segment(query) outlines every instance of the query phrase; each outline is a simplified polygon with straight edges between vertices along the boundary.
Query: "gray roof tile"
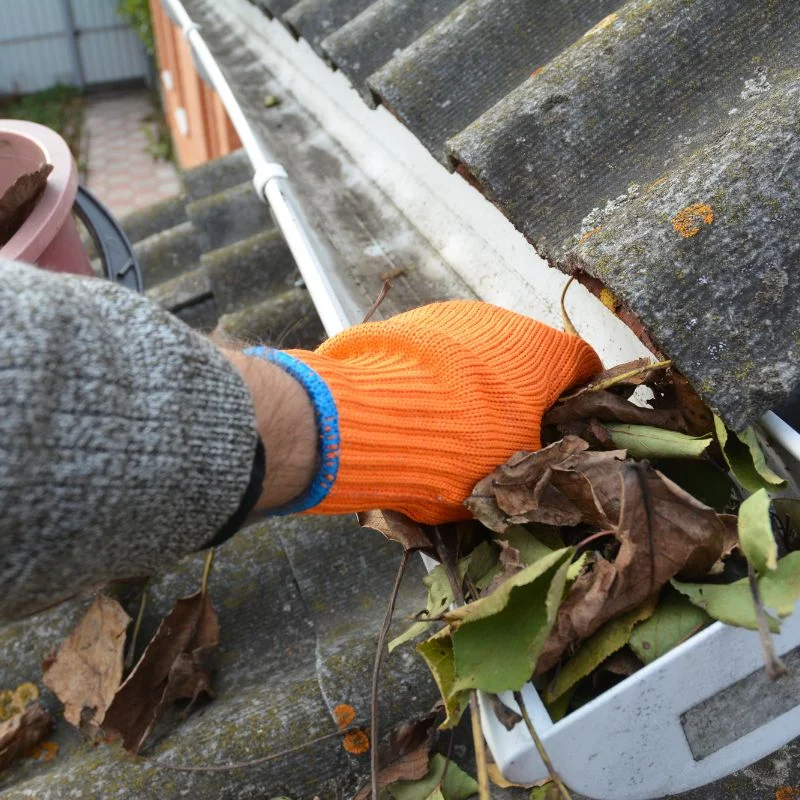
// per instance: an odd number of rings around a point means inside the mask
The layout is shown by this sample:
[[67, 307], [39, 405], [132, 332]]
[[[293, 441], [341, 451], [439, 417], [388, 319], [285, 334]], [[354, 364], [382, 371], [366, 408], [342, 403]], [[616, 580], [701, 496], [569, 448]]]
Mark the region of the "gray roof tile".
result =
[[322, 48], [332, 64], [346, 74], [371, 106], [376, 102], [366, 83], [369, 76], [398, 54], [399, 50], [403, 49], [460, 4], [463, 0], [378, 0], [322, 42]]
[[445, 142], [524, 81], [528, 76], [619, 5], [618, 0], [468, 0], [370, 78], [369, 85], [383, 104], [407, 125], [436, 158], [445, 160]]
[[301, 0], [281, 16], [284, 22], [295, 35], [304, 37], [318, 53], [322, 54], [321, 43], [324, 38], [365, 9], [373, 0], [339, 0], [333, 3], [328, 0]]
[[[413, 0], [377, 0], [338, 30], [329, 30], [323, 48], [369, 102], [382, 101], [440, 161], [457, 170], [493, 202], [552, 265], [577, 275], [592, 288], [608, 287], [618, 299], [618, 312], [684, 371], [706, 400], [735, 428], [747, 425], [800, 389], [800, 314], [793, 299], [800, 288], [797, 236], [800, 69], [800, 4], [792, 0], [725, 2], [721, 0], [557, 0], [466, 0], [459, 4], [420, 3]], [[304, 0], [290, 13], [306, 8], [338, 25], [352, 14], [352, 0]], [[391, 47], [405, 48], [384, 64]], [[432, 18], [456, 6], [437, 22]]]

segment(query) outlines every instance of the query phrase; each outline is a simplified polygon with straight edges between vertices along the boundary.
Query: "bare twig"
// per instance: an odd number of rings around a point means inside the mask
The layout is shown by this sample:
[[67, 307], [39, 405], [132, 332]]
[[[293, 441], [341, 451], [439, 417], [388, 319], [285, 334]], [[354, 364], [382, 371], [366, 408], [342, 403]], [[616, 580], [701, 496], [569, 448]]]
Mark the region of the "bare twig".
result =
[[606, 530], [597, 532], [586, 537], [575, 546], [576, 553], [580, 552], [584, 548], [597, 539], [610, 535], [614, 535], [616, 533], [611, 530]]
[[169, 770], [183, 772], [212, 773], [230, 771], [258, 766], [284, 757], [306, 749], [313, 745], [326, 740], [342, 736], [350, 731], [358, 729], [358, 725], [352, 725], [338, 731], [322, 735], [297, 746], [285, 749], [272, 754], [248, 761], [208, 766], [186, 766], [173, 764], [147, 759], [141, 759], [142, 763], [149, 763]]
[[216, 549], [212, 548], [207, 551], [201, 580], [201, 593], [204, 597], [207, 592], [208, 581], [213, 565], [215, 550]]
[[149, 596], [150, 579], [148, 578], [143, 586], [133, 630], [124, 661], [124, 668], [129, 669], [133, 666], [137, 641], [139, 636]]
[[455, 605], [460, 606], [464, 605], [465, 601], [462, 587], [459, 583], [456, 573], [454, 564], [447, 549], [438, 526], [432, 526], [432, 536], [436, 553], [448, 579], [453, 596]]
[[603, 391], [625, 381], [643, 374], [653, 371], [667, 368], [673, 365], [671, 360], [665, 360], [645, 365], [595, 383], [591, 383], [575, 392], [571, 394], [560, 397], [558, 402], [563, 402], [571, 399], [586, 392], [592, 392]]
[[379, 723], [378, 688], [380, 671], [386, 642], [403, 576], [407, 567], [410, 551], [404, 548], [387, 609], [378, 639], [372, 678], [371, 695], [371, 718], [370, 739], [371, 749], [370, 756], [372, 797], [376, 800], [380, 797], [379, 772]]
[[368, 322], [382, 303], [390, 290], [392, 286], [389, 280], [385, 280], [382, 288], [378, 296], [373, 304], [364, 317], [362, 323]]
[[452, 751], [454, 743], [454, 736], [455, 732], [451, 729], [449, 733], [448, 746], [445, 758], [445, 765], [438, 783], [433, 794], [437, 791], [441, 791], [442, 784], [446, 776], [451, 760]]
[[771, 680], [776, 680], [788, 674], [789, 670], [777, 654], [769, 627], [766, 613], [758, 584], [756, 572], [752, 564], [748, 562], [748, 579], [758, 624], [758, 631], [764, 655], [766, 671]]
[[473, 740], [475, 752], [478, 787], [479, 800], [491, 800], [486, 749], [480, 719], [480, 713], [476, 690], [471, 690], [470, 695], [470, 711]]
[[540, 738], [536, 732], [529, 715], [520, 691], [514, 691], [513, 695], [518, 705], [524, 721], [529, 732], [535, 744], [537, 750], [549, 773], [550, 777], [557, 789], [562, 800], [572, 800], [572, 796], [556, 771], [554, 766], [548, 755]]
[[574, 275], [569, 278], [562, 291], [560, 302], [562, 321], [565, 331], [569, 334], [580, 336], [577, 330], [574, 326], [565, 308], [565, 299], [568, 290], [575, 279]]

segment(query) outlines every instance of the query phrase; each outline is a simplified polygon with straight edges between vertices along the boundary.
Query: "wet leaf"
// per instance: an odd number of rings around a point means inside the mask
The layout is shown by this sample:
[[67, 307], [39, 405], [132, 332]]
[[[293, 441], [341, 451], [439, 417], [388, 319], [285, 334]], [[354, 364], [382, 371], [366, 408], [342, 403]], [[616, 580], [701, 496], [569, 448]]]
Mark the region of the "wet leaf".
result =
[[24, 757], [36, 747], [48, 734], [52, 730], [54, 722], [50, 713], [40, 702], [33, 702], [20, 712], [0, 723], [0, 771], [5, 769], [17, 758]]
[[[700, 608], [706, 611], [711, 617], [731, 625], [757, 630], [757, 622], [748, 580], [745, 578], [730, 584], [712, 584], [692, 583], [673, 580], [672, 585]], [[792, 552], [780, 559], [775, 570], [766, 572], [758, 577], [758, 583], [764, 605], [769, 610], [774, 611], [780, 618], [791, 614], [800, 598], [800, 552]], [[769, 616], [770, 630], [774, 633], [780, 633], [779, 620]]]
[[171, 702], [177, 699], [190, 699], [193, 703], [201, 692], [213, 696], [210, 690], [209, 656], [218, 643], [219, 629], [216, 613], [207, 594], [199, 592], [193, 595], [178, 599], [172, 610], [162, 622], [139, 661], [120, 688], [105, 715], [103, 730], [111, 740], [121, 738], [126, 749], [134, 754], [138, 752], [157, 721]]
[[559, 425], [594, 418], [607, 422], [616, 422], [657, 427], [687, 433], [686, 424], [679, 410], [663, 409], [653, 409], [637, 405], [606, 390], [585, 392], [560, 401], [545, 414], [542, 422], [542, 426]]
[[43, 681], [64, 704], [64, 718], [71, 724], [90, 736], [95, 737], [121, 683], [127, 629], [131, 619], [115, 599], [99, 594], [78, 624], [60, 646], [54, 659], [44, 673]]
[[549, 632], [564, 591], [566, 576], [574, 550], [567, 548], [555, 552], [517, 573], [490, 595], [449, 612], [445, 617], [451, 625], [455, 667], [455, 690], [474, 688], [494, 693], [520, 689], [530, 677], [542, 646]]
[[[383, 787], [401, 780], [415, 781], [424, 778], [428, 774], [430, 751], [435, 735], [437, 721], [440, 717], [440, 708], [439, 707], [417, 719], [402, 723], [394, 728], [379, 747], [379, 786]], [[371, 785], [368, 783], [356, 793], [354, 800], [365, 800], [371, 796]]]
[[785, 486], [785, 481], [767, 466], [765, 457], [753, 429], [748, 428], [741, 432], [732, 432], [728, 430], [722, 420], [715, 415], [714, 420], [716, 434], [724, 456], [732, 472], [741, 485], [750, 493], [763, 489], [772, 490]]
[[553, 703], [561, 696], [581, 680], [589, 675], [610, 656], [625, 646], [628, 642], [635, 626], [652, 615], [656, 607], [657, 598], [652, 598], [639, 607], [617, 617], [604, 624], [601, 628], [582, 644], [576, 654], [560, 668], [555, 678], [542, 695], [546, 703]]
[[725, 525], [713, 509], [701, 504], [656, 470], [643, 464], [629, 462], [622, 471], [622, 505], [617, 533], [621, 543], [619, 551], [613, 563], [598, 556], [592, 571], [578, 577], [560, 608], [551, 634], [546, 642], [536, 668], [536, 674], [541, 674], [554, 667], [564, 653], [572, 652], [606, 622], [641, 605], [658, 593], [664, 584], [678, 574], [705, 575], [720, 557], [725, 537]]
[[537, 787], [533, 788], [529, 800], [559, 800], [561, 796], [559, 791], [555, 784], [549, 780], [547, 782]]
[[685, 641], [712, 621], [710, 616], [691, 602], [685, 597], [669, 587], [664, 593], [652, 616], [635, 627], [630, 638], [630, 646], [644, 664], [648, 664]]
[[478, 783], [451, 760], [448, 762], [442, 754], [436, 754], [431, 757], [429, 770], [425, 777], [417, 781], [400, 781], [387, 787], [388, 792], [394, 800], [435, 800], [437, 788], [440, 788], [441, 796], [445, 800], [466, 800], [476, 793], [478, 789]]
[[608, 424], [606, 427], [616, 447], [627, 450], [629, 456], [639, 459], [678, 458], [696, 458], [702, 455], [712, 441], [711, 434], [695, 437], [680, 433], [650, 426], [618, 424]]
[[738, 515], [738, 537], [742, 552], [759, 574], [777, 568], [778, 550], [776, 541], [773, 534], [769, 511], [770, 505], [770, 497], [764, 489], [760, 489], [741, 503]]
[[375, 510], [357, 514], [358, 521], [361, 526], [375, 530], [381, 533], [388, 539], [399, 543], [407, 550], [424, 550], [432, 553], [434, 549], [429, 538], [420, 525], [401, 513], [387, 510]]
[[34, 171], [20, 175], [0, 197], [0, 246], [4, 245], [10, 240], [32, 212], [39, 198], [46, 187], [47, 179], [53, 168], [52, 164], [43, 164]]
[[418, 645], [417, 649], [425, 660], [440, 691], [446, 712], [446, 718], [439, 728], [444, 730], [451, 728], [458, 724], [464, 711], [469, 704], [469, 692], [455, 689], [455, 668], [453, 647], [450, 628], [446, 628]]
[[643, 662], [637, 657], [629, 647], [625, 647], [613, 654], [600, 665], [601, 670], [616, 675], [627, 677], [633, 674], [643, 667]]

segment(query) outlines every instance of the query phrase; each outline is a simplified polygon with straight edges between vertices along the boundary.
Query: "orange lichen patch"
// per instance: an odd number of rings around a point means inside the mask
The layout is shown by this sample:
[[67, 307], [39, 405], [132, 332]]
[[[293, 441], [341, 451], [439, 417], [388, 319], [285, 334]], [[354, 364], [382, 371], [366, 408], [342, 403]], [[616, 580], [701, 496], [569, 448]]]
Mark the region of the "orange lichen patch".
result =
[[544, 66], [539, 66], [539, 67], [535, 69], [533, 73], [531, 75], [532, 78], [537, 76], [543, 72], [544, 68]]
[[369, 738], [367, 734], [364, 730], [354, 730], [348, 732], [343, 738], [343, 745], [345, 750], [350, 753], [355, 755], [359, 755], [368, 751], [370, 746]]
[[617, 299], [613, 292], [604, 286], [600, 292], [599, 299], [603, 305], [613, 312], [616, 310], [617, 303]]
[[777, 789], [775, 795], [775, 800], [800, 800], [800, 787], [793, 787], [785, 786]]
[[712, 224], [714, 217], [713, 210], [710, 205], [703, 203], [695, 203], [684, 208], [677, 212], [672, 219], [673, 228], [684, 238], [689, 238], [694, 236], [699, 233], [703, 224], [708, 225]]
[[34, 747], [29, 756], [31, 758], [48, 762], [55, 758], [59, 749], [58, 743], [54, 741], [45, 741]]
[[342, 730], [350, 725], [354, 720], [357, 715], [353, 706], [346, 704], [339, 704], [333, 708], [333, 715], [340, 730]]
[[579, 239], [578, 244], [581, 244], [586, 241], [597, 233], [602, 229], [602, 226], [597, 226], [585, 232]]
[[619, 17], [618, 12], [613, 12], [600, 21], [588, 31], [586, 32], [585, 36], [589, 36], [594, 35], [601, 31], [606, 29], [612, 25]]

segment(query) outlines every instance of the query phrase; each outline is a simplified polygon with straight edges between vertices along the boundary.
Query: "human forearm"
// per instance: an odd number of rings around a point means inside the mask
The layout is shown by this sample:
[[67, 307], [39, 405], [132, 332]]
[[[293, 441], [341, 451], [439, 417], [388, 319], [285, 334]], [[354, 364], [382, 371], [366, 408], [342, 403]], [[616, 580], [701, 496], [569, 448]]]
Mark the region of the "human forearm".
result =
[[16, 617], [113, 578], [150, 573], [209, 542], [237, 511], [251, 476], [257, 437], [251, 397], [240, 376], [214, 346], [146, 300], [102, 281], [81, 280], [0, 262], [0, 587], [0, 617]]

